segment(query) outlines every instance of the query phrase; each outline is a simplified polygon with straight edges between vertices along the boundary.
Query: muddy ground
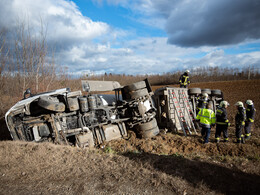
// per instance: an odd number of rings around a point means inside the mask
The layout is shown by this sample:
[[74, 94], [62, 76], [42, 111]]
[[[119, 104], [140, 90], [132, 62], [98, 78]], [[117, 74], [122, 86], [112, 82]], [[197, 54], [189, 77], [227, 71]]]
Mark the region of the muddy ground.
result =
[[235, 102], [251, 99], [255, 102], [256, 108], [259, 112], [260, 80], [255, 81], [247, 81], [204, 83], [192, 84], [191, 87], [195, 87], [215, 89], [220, 89], [224, 92], [225, 98], [231, 105], [228, 110], [232, 125], [229, 130], [230, 138], [230, 143], [221, 142], [218, 144], [214, 143], [214, 128], [211, 132], [210, 144], [204, 145], [199, 134], [185, 137], [180, 133], [174, 133], [162, 131], [159, 136], [149, 139], [138, 139], [132, 131], [128, 140], [120, 140], [107, 143], [98, 149], [81, 149], [73, 147], [56, 145], [49, 143], [38, 144], [21, 142], [3, 141], [9, 138], [1, 123], [0, 150], [0, 194], [258, 194], [260, 189], [260, 125], [259, 114], [257, 113], [255, 125], [252, 132], [252, 138], [244, 144], [235, 144], [234, 128]]

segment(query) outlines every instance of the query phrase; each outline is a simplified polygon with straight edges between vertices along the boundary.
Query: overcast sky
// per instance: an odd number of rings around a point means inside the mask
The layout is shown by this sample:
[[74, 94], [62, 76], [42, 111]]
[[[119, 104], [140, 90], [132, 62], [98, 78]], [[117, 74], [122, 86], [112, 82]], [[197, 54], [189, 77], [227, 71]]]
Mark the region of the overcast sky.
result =
[[236, 67], [240, 68], [250, 66], [260, 68], [260, 0], [170, 0], [75, 0], [71, 1], [61, 0], [0, 0], [0, 29], [4, 27], [13, 30], [16, 26], [18, 20], [28, 22], [35, 32], [39, 31], [42, 22], [46, 26], [48, 46], [55, 48], [55, 57], [58, 64], [68, 68], [69, 72], [80, 75], [91, 72], [98, 73], [135, 74], [151, 74], [171, 72], [178, 70], [190, 69], [202, 66]]

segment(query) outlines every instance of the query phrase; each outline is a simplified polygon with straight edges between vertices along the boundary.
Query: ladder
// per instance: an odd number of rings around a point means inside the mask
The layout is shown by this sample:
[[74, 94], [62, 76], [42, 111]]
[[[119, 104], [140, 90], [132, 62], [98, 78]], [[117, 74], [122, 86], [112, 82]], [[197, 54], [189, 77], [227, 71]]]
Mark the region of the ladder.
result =
[[183, 102], [183, 106], [184, 110], [185, 113], [186, 111], [187, 115], [184, 115], [188, 117], [188, 120], [187, 120], [190, 126], [190, 128], [191, 130], [192, 128], [196, 135], [197, 133], [196, 128], [194, 124], [195, 120], [195, 118], [196, 118], [191, 105], [188, 98], [187, 99], [187, 95], [184, 90], [179, 90], [180, 100], [184, 101]]
[[192, 134], [190, 128], [189, 124], [187, 122], [187, 117], [185, 117], [185, 113], [184, 113], [180, 104], [180, 102], [177, 96], [178, 92], [179, 91], [173, 88], [173, 89], [168, 88], [169, 102], [169, 106], [172, 114], [172, 110], [174, 111], [175, 115], [175, 123], [177, 130], [178, 128], [176, 122], [177, 124], [177, 120], [178, 121], [185, 136], [187, 135], [186, 133], [186, 129], [189, 133], [190, 134]]

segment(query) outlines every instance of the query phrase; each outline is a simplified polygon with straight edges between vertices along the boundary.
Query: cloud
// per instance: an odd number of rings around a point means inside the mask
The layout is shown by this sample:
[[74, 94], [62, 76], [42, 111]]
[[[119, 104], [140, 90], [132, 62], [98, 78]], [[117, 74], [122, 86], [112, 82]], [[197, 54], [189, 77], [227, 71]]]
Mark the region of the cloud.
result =
[[126, 42], [122, 48], [112, 48], [110, 44], [104, 45], [99, 44], [87, 45], [81, 45], [81, 47], [73, 48], [69, 52], [64, 52], [60, 55], [62, 60], [73, 67], [73, 71], [82, 74], [90, 72], [101, 73], [134, 74], [160, 74], [179, 70], [196, 68], [197, 67], [204, 67], [213, 66], [239, 68], [244, 67], [249, 65], [260, 66], [260, 52], [256, 51], [257, 52], [230, 55], [226, 54], [224, 50], [215, 47], [186, 48], [173, 45], [167, 44], [167, 38], [156, 37], [150, 38], [140, 38]]
[[166, 30], [169, 36], [168, 43], [186, 47], [212, 46], [216, 46], [234, 44], [240, 43], [251, 39], [255, 40], [260, 38], [260, 2], [255, 0], [221, 0], [215, 1], [199, 0], [195, 2], [190, 0], [176, 1], [165, 0], [163, 1], [154, 1], [153, 6], [164, 16], [167, 21], [166, 26]]
[[138, 20], [146, 25], [150, 25], [159, 28], [164, 28], [168, 35], [168, 43], [186, 47], [215, 46], [227, 45], [241, 43], [245, 41], [260, 39], [260, 2], [257, 0], [219, 0], [215, 1], [201, 0], [197, 0], [196, 2], [189, 0], [147, 0], [129, 1], [107, 0], [109, 2], [130, 8], [135, 12], [142, 13], [142, 16]]
[[67, 45], [73, 44], [81, 42], [91, 41], [95, 38], [99, 37], [106, 34], [110, 31], [110, 27], [106, 23], [100, 22], [94, 22], [89, 18], [82, 15], [75, 3], [71, 1], [57, 0], [58, 1], [46, 0], [26, 0], [22, 1], [18, 0], [10, 0], [5, 2], [0, 0], [0, 17], [2, 18], [0, 24], [0, 28], [13, 28], [17, 25], [17, 21], [25, 23], [29, 23], [28, 25], [34, 28], [35, 32], [39, 31], [42, 24], [47, 30], [47, 35], [48, 41], [62, 46]]

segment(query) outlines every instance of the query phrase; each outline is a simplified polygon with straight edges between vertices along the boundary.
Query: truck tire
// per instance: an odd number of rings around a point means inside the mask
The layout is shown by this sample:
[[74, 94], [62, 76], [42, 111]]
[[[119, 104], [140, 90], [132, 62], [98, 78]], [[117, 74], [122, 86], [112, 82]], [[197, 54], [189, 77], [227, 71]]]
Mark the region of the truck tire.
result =
[[146, 84], [145, 81], [139, 81], [141, 82], [137, 82], [130, 85], [124, 87], [125, 92], [129, 92], [136, 91], [137, 90], [146, 88]]
[[217, 89], [213, 89], [215, 90], [211, 90], [211, 95], [214, 96], [218, 97], [222, 97], [222, 93], [221, 90]]
[[206, 94], [211, 95], [211, 89], [203, 89], [202, 88], [201, 93], [208, 93]]
[[129, 92], [129, 93], [131, 97], [131, 99], [133, 99], [148, 95], [149, 95], [149, 93], [147, 89], [145, 88], [143, 89], [142, 89], [135, 91]]
[[59, 100], [55, 98], [50, 96], [41, 96], [43, 97], [39, 97], [38, 104], [41, 107], [48, 110], [52, 111], [61, 112], [65, 111], [65, 104], [61, 102], [57, 101]]
[[156, 119], [155, 118], [150, 121], [142, 124], [140, 124], [138, 125], [137, 128], [138, 131], [145, 131], [151, 129], [152, 129], [158, 126], [157, 123]]
[[190, 95], [194, 95], [201, 94], [201, 89], [199, 88], [192, 88], [188, 89], [188, 94]]

